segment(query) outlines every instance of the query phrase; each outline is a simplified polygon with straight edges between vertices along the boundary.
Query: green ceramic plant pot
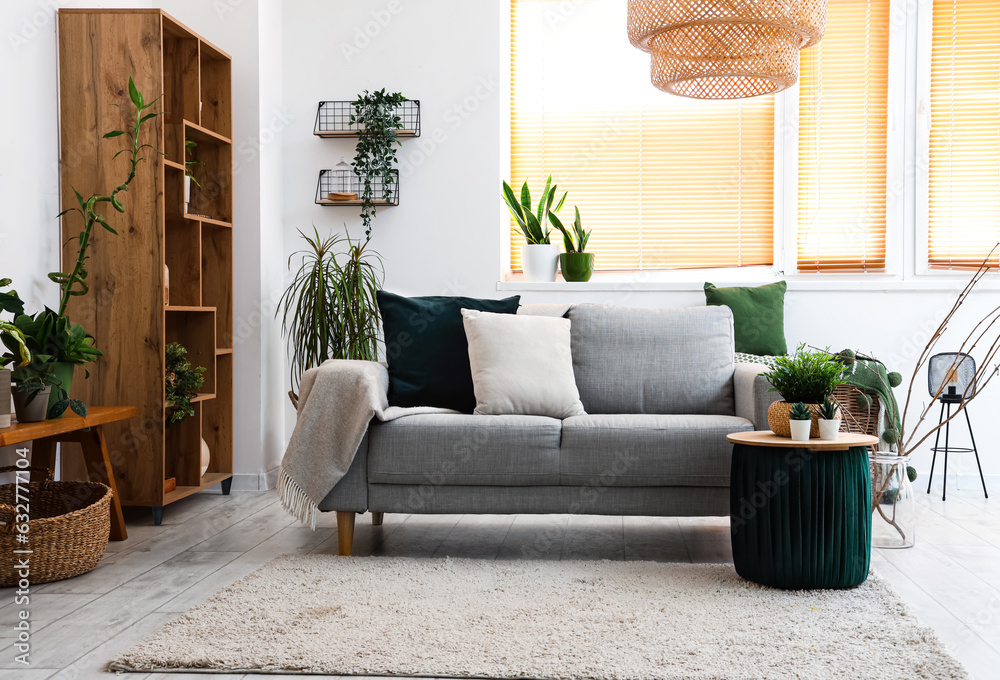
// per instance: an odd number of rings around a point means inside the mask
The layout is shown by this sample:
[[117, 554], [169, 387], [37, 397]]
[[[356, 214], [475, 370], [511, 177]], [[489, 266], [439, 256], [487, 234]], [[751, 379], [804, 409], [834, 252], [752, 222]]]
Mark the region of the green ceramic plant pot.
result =
[[563, 253], [559, 255], [560, 265], [564, 279], [569, 282], [585, 282], [590, 280], [594, 270], [594, 265], [593, 254], [589, 253]]
[[[60, 386], [67, 391], [67, 395], [71, 390], [73, 377], [76, 364], [65, 362], [54, 362], [54, 375], [60, 382]], [[59, 390], [53, 387], [48, 400], [48, 408], [50, 408], [57, 402], [59, 395]], [[64, 414], [60, 414], [60, 418]]]

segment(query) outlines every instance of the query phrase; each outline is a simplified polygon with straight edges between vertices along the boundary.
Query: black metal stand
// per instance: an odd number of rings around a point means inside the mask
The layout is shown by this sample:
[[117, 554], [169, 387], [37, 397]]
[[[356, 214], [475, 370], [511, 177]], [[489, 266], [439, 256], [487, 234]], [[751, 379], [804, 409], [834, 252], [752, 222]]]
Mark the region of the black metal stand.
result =
[[949, 447], [950, 427], [950, 422], [946, 422], [951, 416], [950, 411], [951, 401], [942, 399], [941, 412], [939, 418], [939, 425], [944, 422], [945, 443], [943, 448], [939, 446], [940, 436], [940, 428], [937, 432], [933, 449], [932, 468], [929, 476], [927, 492], [930, 493], [936, 461], [936, 457], [939, 450], [944, 452], [944, 464], [942, 501], [946, 501], [948, 458], [949, 452], [956, 453], [974, 453], [985, 497], [988, 498], [988, 493], [984, 478], [967, 407], [963, 410], [965, 415], [972, 445], [971, 447]]

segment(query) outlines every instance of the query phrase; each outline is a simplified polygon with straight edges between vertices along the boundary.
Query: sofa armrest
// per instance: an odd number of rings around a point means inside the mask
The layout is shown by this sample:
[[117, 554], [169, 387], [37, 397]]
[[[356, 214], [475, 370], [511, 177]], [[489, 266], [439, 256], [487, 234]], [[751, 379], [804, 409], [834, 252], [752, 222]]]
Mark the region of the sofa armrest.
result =
[[767, 412], [770, 405], [781, 398], [777, 392], [769, 391], [772, 387], [769, 381], [760, 373], [766, 373], [767, 368], [764, 364], [750, 363], [736, 363], [734, 375], [735, 405], [736, 416], [745, 418], [753, 423], [756, 430], [768, 430]]

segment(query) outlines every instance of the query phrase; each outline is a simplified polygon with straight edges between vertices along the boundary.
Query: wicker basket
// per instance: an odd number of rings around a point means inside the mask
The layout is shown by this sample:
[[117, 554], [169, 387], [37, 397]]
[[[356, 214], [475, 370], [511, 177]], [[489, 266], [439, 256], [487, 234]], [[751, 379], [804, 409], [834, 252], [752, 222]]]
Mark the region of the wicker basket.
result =
[[842, 416], [841, 431], [878, 437], [880, 402], [878, 395], [865, 392], [871, 401], [870, 407], [865, 408], [858, 404], [858, 396], [863, 393], [859, 388], [849, 385], [841, 385], [835, 389], [831, 398], [838, 403]]
[[[768, 410], [768, 422], [769, 426], [775, 435], [782, 437], [791, 437], [791, 431], [789, 423], [789, 415], [795, 403], [783, 401], [776, 401], [771, 404]], [[816, 404], [806, 404], [810, 409], [812, 413], [812, 422], [810, 432], [810, 438], [819, 438], [818, 413]]]
[[[52, 481], [52, 472], [46, 468], [5, 466], [0, 468], [0, 473], [12, 472], [25, 469], [43, 471], [47, 480], [20, 485], [22, 499], [16, 499], [16, 484], [0, 484], [0, 586], [7, 587], [17, 585], [20, 578], [16, 568], [17, 560], [23, 557], [29, 560], [31, 570], [27, 579], [33, 585], [74, 577], [94, 569], [101, 560], [109, 539], [111, 491], [107, 485], [93, 482]], [[28, 533], [22, 534], [14, 528], [23, 524], [15, 521], [19, 503], [28, 505]], [[30, 554], [14, 554], [14, 550], [31, 550]], [[27, 535], [27, 542], [18, 541], [20, 535]]]

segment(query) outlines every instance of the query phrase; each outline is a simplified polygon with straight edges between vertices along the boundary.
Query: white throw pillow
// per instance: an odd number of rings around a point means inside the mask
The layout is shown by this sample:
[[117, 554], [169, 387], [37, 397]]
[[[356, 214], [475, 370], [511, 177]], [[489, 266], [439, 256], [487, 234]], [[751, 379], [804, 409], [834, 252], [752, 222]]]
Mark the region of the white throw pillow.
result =
[[461, 309], [469, 348], [469, 356], [477, 404], [474, 413], [482, 415], [538, 415], [562, 419], [586, 414], [579, 396], [573, 370], [570, 339], [570, 320], [562, 318], [500, 314]]

